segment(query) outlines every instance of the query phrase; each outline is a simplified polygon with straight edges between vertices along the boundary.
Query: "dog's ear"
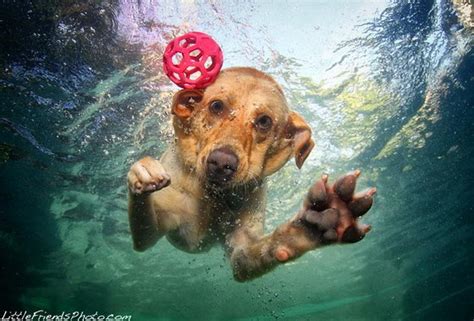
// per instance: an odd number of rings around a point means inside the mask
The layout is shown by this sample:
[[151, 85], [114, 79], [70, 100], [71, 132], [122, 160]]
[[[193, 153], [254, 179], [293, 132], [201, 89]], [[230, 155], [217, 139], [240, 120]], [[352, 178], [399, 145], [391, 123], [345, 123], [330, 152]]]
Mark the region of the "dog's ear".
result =
[[203, 96], [203, 91], [199, 90], [184, 89], [179, 91], [175, 94], [173, 98], [172, 109], [172, 113], [181, 119], [186, 119], [190, 117], [195, 107], [195, 105], [201, 101]]
[[311, 137], [311, 129], [301, 116], [295, 112], [290, 112], [287, 125], [286, 132], [286, 137], [293, 140], [293, 146], [295, 159], [297, 167], [301, 168], [304, 162], [309, 155], [315, 144]]

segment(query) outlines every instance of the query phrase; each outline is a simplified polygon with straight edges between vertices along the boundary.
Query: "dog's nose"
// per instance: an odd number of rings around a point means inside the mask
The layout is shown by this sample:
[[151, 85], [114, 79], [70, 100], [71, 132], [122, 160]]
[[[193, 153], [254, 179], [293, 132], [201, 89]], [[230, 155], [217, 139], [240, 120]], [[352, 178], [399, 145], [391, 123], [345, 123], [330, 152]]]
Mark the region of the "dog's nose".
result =
[[230, 180], [234, 175], [237, 170], [239, 164], [239, 160], [236, 154], [229, 148], [224, 147], [212, 151], [207, 160], [207, 172], [209, 180], [216, 182], [226, 182]]

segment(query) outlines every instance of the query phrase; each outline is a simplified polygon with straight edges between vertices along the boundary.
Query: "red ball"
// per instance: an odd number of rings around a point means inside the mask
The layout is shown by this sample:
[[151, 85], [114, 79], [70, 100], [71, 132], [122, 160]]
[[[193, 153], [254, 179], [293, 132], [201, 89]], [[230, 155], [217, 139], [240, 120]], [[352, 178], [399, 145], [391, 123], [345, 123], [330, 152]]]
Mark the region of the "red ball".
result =
[[207, 34], [199, 32], [191, 32], [176, 38], [168, 44], [163, 55], [163, 69], [166, 74], [174, 83], [180, 87], [188, 89], [199, 89], [204, 88], [214, 82], [219, 73], [223, 63], [223, 54], [221, 49], [217, 43]]

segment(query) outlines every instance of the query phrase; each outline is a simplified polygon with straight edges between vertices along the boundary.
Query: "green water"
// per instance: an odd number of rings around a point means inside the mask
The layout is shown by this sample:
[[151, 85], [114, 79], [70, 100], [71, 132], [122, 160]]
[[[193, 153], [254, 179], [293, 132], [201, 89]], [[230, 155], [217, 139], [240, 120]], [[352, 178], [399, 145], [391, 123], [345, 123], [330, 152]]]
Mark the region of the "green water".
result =
[[[83, 1], [42, 1], [0, 3], [0, 55], [2, 66], [0, 73], [0, 253], [0, 312], [44, 310], [51, 314], [69, 313], [130, 315], [133, 320], [468, 320], [474, 319], [473, 234], [473, 209], [474, 135], [472, 30], [462, 27], [449, 1], [400, 1], [228, 2]], [[130, 165], [144, 155], [159, 156], [173, 138], [169, 122], [169, 105], [172, 92], [176, 90], [160, 71], [161, 50], [168, 39], [191, 29], [211, 33], [225, 51], [224, 67], [247, 65], [269, 72], [283, 85], [289, 104], [311, 124], [316, 147], [300, 171], [290, 162], [269, 180], [268, 232], [296, 212], [309, 185], [324, 172], [333, 177], [358, 167], [364, 172], [358, 187], [378, 186], [375, 206], [363, 220], [374, 229], [361, 243], [319, 249], [252, 282], [236, 283], [223, 251], [219, 247], [195, 256], [176, 250], [164, 239], [146, 253], [133, 252], [127, 218], [126, 174]]]

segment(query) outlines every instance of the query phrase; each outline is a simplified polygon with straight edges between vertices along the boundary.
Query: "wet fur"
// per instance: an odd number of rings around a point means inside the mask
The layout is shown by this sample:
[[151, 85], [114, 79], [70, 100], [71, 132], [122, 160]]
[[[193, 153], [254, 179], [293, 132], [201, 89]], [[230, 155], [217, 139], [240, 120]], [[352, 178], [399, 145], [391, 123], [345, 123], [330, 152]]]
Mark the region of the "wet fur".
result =
[[[133, 165], [128, 175], [129, 193], [129, 217], [134, 247], [137, 251], [143, 251], [152, 246], [164, 235], [178, 248], [190, 252], [203, 252], [217, 243], [222, 244], [229, 255], [235, 278], [240, 281], [251, 279], [269, 271], [277, 265], [293, 259], [323, 244], [342, 240], [347, 227], [355, 227], [349, 241], [356, 241], [362, 238], [366, 231], [357, 224], [341, 197], [355, 202], [352, 207], [360, 207], [352, 195], [356, 178], [339, 184], [346, 194], [340, 196], [325, 182], [319, 184], [314, 193], [310, 192], [301, 211], [270, 234], [264, 236], [264, 223], [266, 200], [266, 189], [265, 178], [280, 169], [292, 156], [300, 168], [314, 146], [309, 126], [297, 113], [290, 111], [281, 88], [270, 76], [251, 68], [233, 68], [222, 71], [215, 83], [203, 90], [182, 90], [175, 95], [172, 103], [173, 123], [176, 139], [159, 161], [148, 156]], [[235, 175], [229, 183], [221, 185], [209, 184], [206, 175], [206, 160], [210, 153], [216, 149], [225, 146], [231, 148], [239, 158], [239, 164]], [[269, 115], [273, 121], [272, 129], [266, 133], [256, 130], [254, 120], [261, 114]], [[326, 208], [332, 204], [337, 215], [330, 211], [316, 211], [310, 199], [315, 195], [327, 202]], [[224, 102], [224, 111], [218, 115], [209, 112], [209, 104], [217, 99]], [[316, 213], [307, 220], [309, 211]], [[328, 190], [321, 195], [321, 186]], [[329, 227], [327, 222], [334, 222]]]

